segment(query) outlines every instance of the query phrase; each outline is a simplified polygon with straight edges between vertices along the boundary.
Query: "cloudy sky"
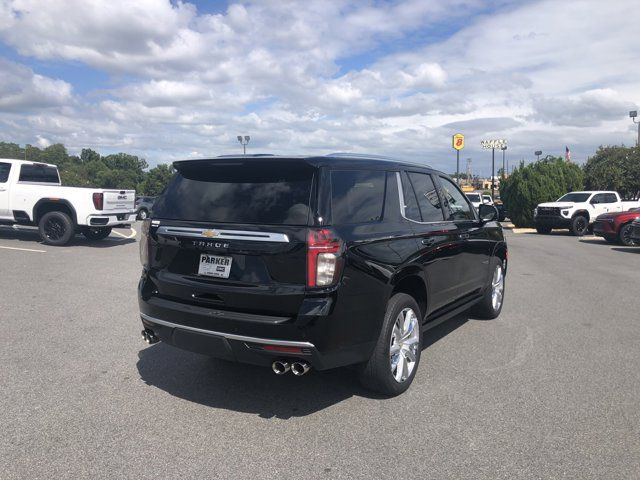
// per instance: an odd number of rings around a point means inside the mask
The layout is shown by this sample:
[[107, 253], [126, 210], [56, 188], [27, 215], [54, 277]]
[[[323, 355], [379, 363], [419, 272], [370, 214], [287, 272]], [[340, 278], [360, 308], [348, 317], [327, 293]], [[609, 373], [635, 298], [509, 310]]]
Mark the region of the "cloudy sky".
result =
[[468, 143], [460, 158], [473, 158], [474, 173], [490, 173], [490, 154], [479, 147], [482, 138], [507, 138], [509, 159], [532, 159], [534, 150], [563, 156], [566, 144], [577, 161], [582, 161], [601, 144], [633, 144], [636, 133], [627, 112], [640, 105], [640, 41], [637, 36], [640, 15], [637, 0], [516, 1], [448, 0], [365, 1], [313, 0], [216, 1], [120, 0], [0, 0], [0, 140], [35, 144], [64, 143], [73, 154], [87, 146], [104, 153], [123, 151], [142, 155], [153, 164], [186, 157], [201, 157], [241, 151], [236, 135], [251, 134], [250, 152], [313, 154], [348, 151], [390, 154], [423, 161], [448, 171], [455, 170], [455, 156], [450, 146], [452, 133], [465, 133]]

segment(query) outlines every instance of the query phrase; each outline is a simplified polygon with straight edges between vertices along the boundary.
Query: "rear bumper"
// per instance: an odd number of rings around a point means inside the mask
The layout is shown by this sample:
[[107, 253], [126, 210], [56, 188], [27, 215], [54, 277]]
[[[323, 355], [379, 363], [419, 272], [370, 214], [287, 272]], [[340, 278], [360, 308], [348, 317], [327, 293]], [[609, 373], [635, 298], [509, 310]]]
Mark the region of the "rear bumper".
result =
[[144, 329], [150, 331], [162, 341], [178, 348], [227, 360], [269, 367], [274, 360], [286, 358], [304, 360], [317, 370], [324, 370], [362, 362], [368, 360], [376, 342], [348, 344], [340, 331], [345, 325], [344, 319], [337, 318], [333, 311], [333, 297], [305, 299], [298, 315], [294, 317], [276, 317], [218, 310], [153, 297], [145, 298], [139, 295], [140, 316]]
[[116, 212], [107, 214], [95, 215], [89, 215], [86, 220], [86, 225], [94, 227], [115, 227], [121, 225], [129, 224], [136, 221], [137, 213], [134, 211], [130, 211], [126, 212]]

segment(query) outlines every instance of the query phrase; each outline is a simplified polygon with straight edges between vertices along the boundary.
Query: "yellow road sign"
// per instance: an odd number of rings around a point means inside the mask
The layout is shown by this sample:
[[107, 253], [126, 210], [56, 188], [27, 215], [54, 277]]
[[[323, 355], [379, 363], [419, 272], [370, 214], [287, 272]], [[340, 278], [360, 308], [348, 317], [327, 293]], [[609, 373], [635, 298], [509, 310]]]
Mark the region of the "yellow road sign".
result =
[[464, 147], [464, 135], [459, 133], [453, 135], [452, 140], [452, 147], [457, 150], [462, 150]]

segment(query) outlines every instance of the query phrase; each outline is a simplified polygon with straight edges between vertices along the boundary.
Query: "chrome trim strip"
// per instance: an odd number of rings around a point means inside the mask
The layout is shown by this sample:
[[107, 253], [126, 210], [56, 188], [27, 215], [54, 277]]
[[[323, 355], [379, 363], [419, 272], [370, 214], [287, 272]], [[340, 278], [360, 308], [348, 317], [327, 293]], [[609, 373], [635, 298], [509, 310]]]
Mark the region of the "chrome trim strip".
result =
[[174, 323], [152, 317], [141, 312], [140, 314], [142, 318], [150, 322], [173, 328], [178, 328], [195, 332], [219, 336], [223, 337], [227, 339], [245, 342], [271, 345], [295, 347], [308, 348], [316, 348], [311, 342], [283, 340], [267, 339], [233, 334], [218, 332]]
[[[285, 243], [289, 243], [289, 238], [286, 234], [267, 232], [232, 230], [224, 230], [196, 228], [169, 226], [160, 226], [156, 234], [163, 235], [189, 237], [226, 240], [241, 240]], [[208, 235], [204, 232], [212, 232]]]

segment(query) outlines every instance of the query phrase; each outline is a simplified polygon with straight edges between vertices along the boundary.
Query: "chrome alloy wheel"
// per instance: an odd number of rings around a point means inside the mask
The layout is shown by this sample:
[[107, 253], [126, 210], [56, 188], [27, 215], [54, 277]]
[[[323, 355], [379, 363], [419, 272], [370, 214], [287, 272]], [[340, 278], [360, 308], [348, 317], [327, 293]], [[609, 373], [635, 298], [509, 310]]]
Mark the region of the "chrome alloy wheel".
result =
[[495, 311], [499, 310], [501, 306], [503, 300], [504, 290], [504, 277], [503, 268], [501, 265], [497, 265], [493, 275], [492, 284], [492, 306]]
[[411, 375], [415, 367], [417, 350], [419, 348], [420, 330], [417, 316], [412, 308], [404, 308], [398, 315], [393, 327], [390, 343], [390, 364], [391, 372], [397, 382], [402, 383]]

